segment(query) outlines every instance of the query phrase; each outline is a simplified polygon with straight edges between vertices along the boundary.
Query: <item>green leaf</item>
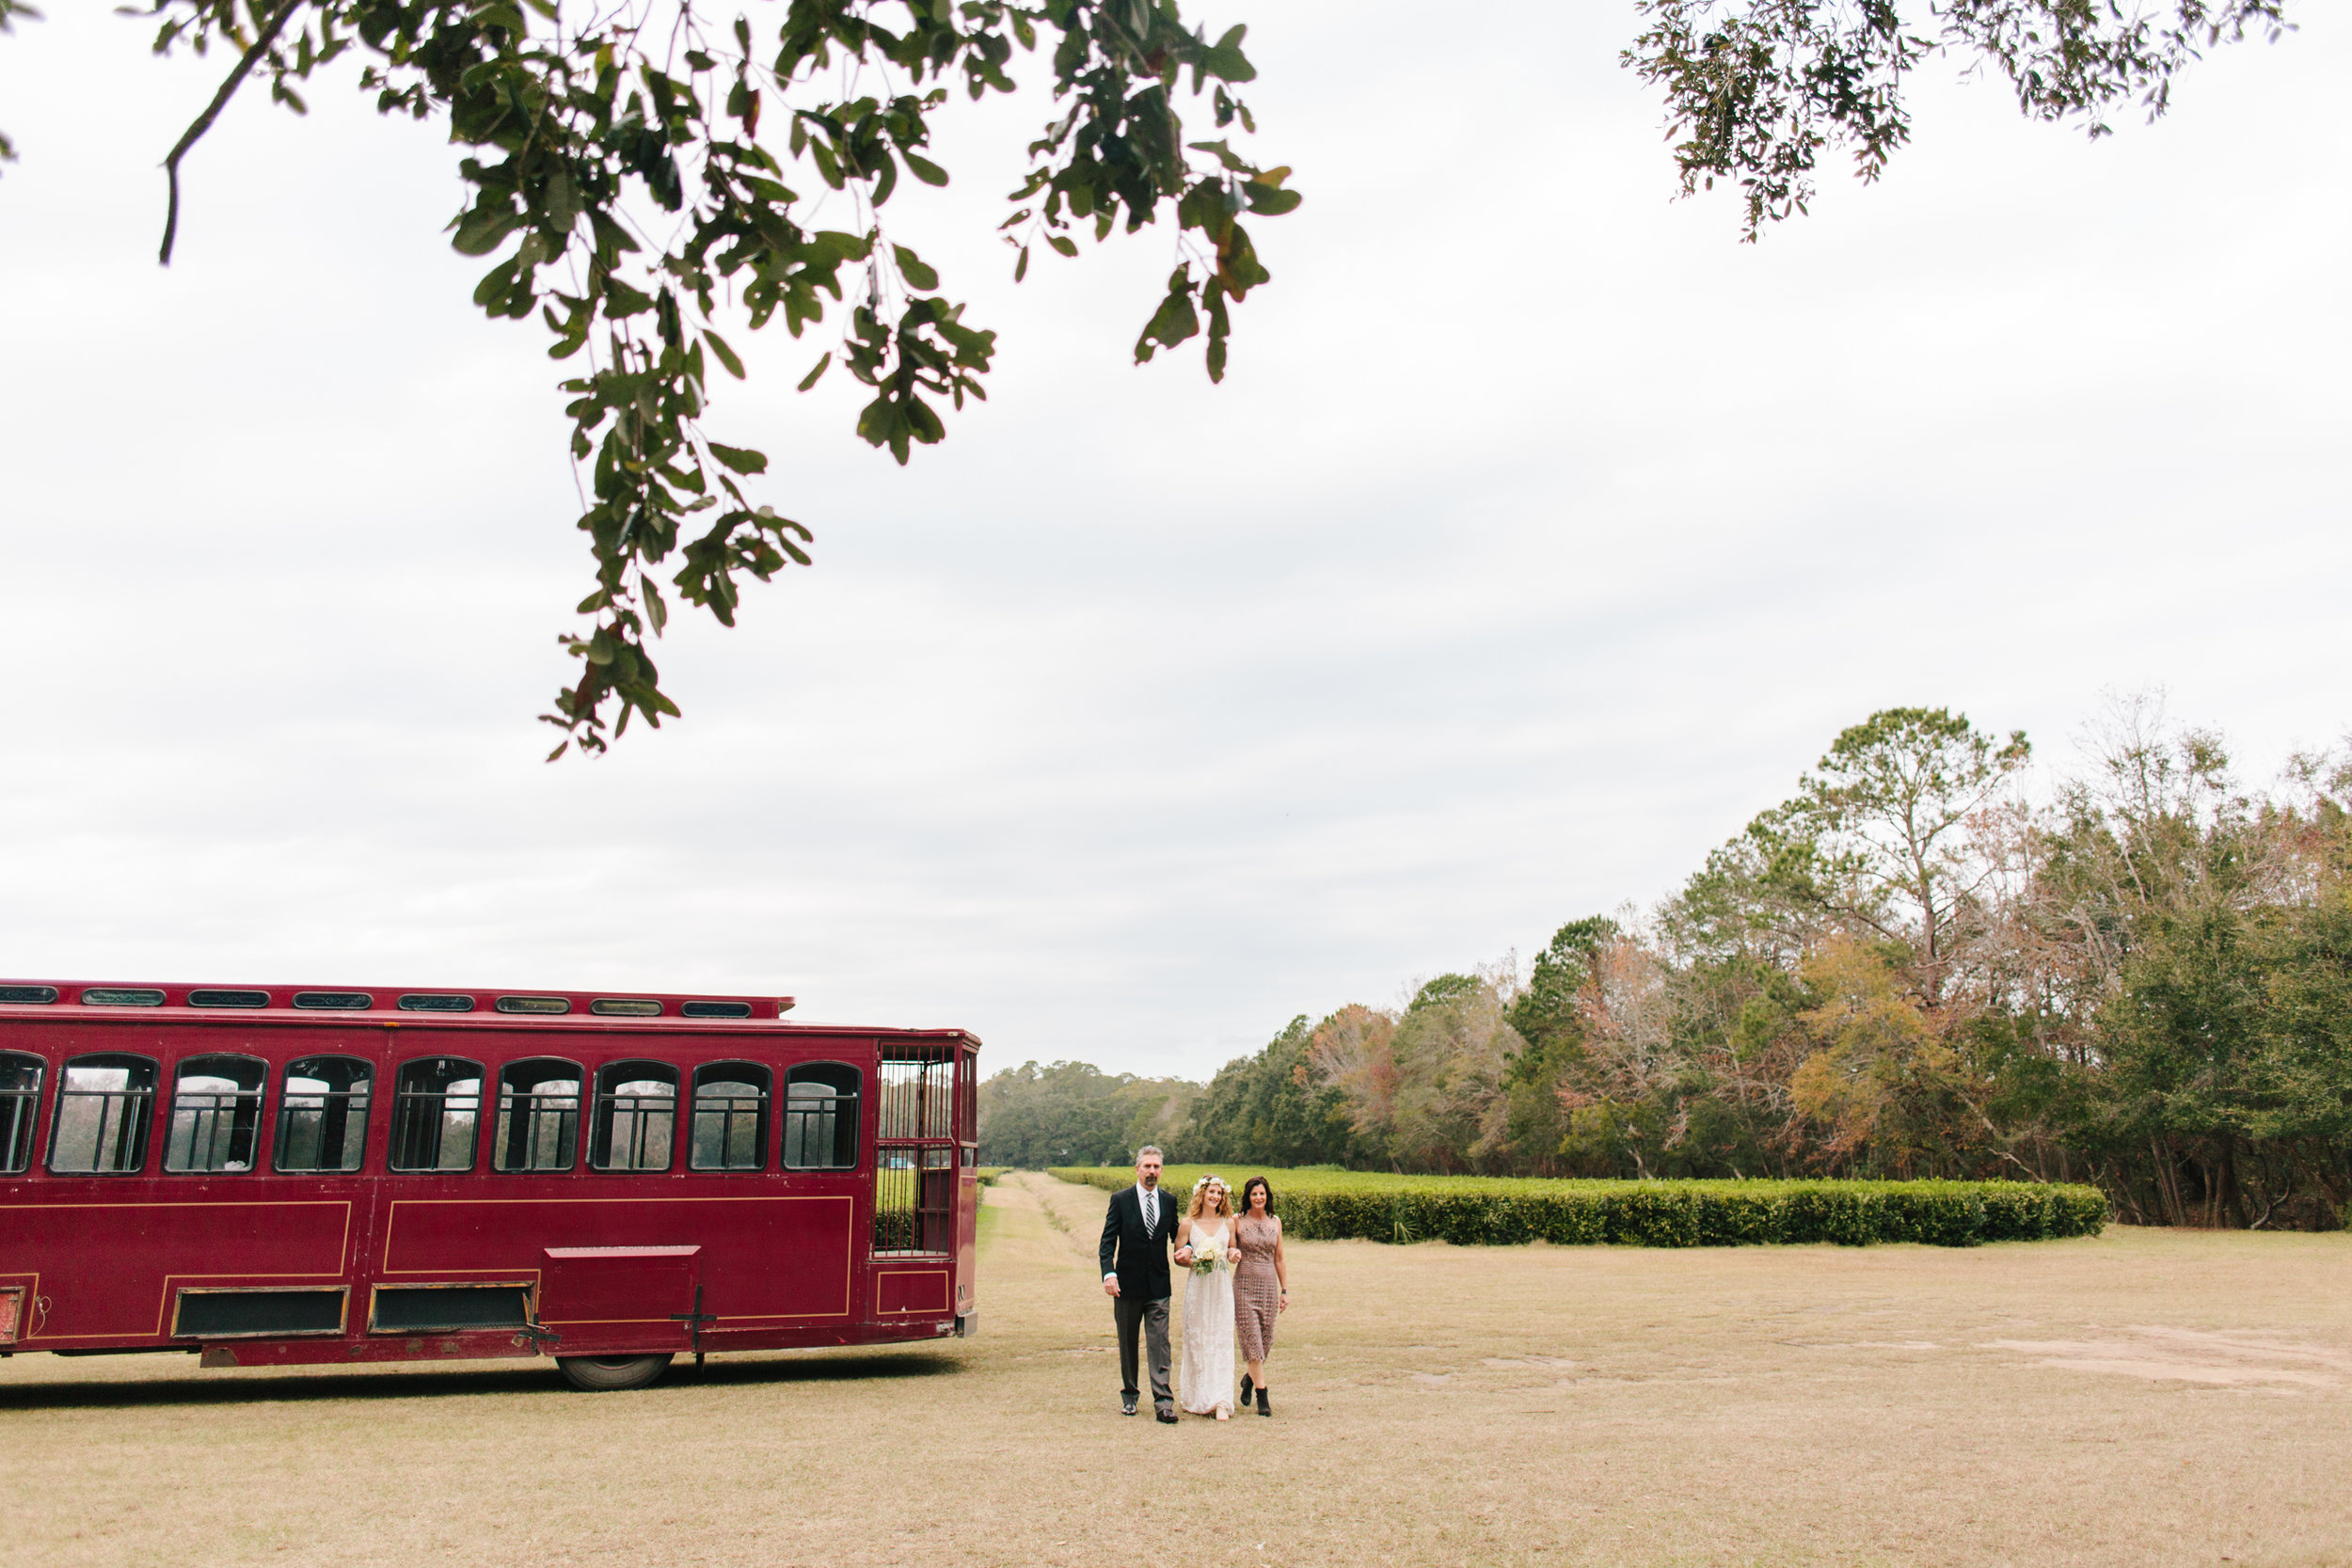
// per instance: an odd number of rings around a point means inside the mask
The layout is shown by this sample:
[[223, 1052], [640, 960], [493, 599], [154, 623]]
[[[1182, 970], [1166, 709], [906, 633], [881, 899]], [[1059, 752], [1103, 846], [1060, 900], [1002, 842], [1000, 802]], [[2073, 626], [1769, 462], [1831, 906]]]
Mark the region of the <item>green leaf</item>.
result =
[[1190, 150], [1216, 153], [1221, 166], [1230, 172], [1256, 176], [1255, 167], [1233, 152], [1226, 141], [1219, 140], [1215, 142], [1203, 141], [1187, 144]]
[[922, 261], [916, 254], [907, 247], [894, 244], [892, 248], [899, 273], [911, 287], [927, 292], [938, 288], [939, 279], [936, 271]]
[[551, 226], [560, 232], [569, 232], [577, 219], [581, 208], [572, 175], [568, 168], [559, 167], [548, 180], [545, 196], [545, 205]]
[[733, 448], [715, 442], [707, 442], [708, 449], [719, 461], [734, 472], [748, 475], [765, 472], [768, 461], [764, 454], [755, 451]]
[[1253, 180], [1243, 186], [1251, 212], [1270, 216], [1282, 214], [1296, 209], [1303, 202], [1303, 196], [1298, 192], [1280, 189]]
[[865, 259], [868, 252], [868, 242], [865, 237], [842, 231], [818, 231], [807, 239], [807, 247], [815, 263], [820, 265]]
[[804, 392], [812, 388], [830, 366], [832, 356], [829, 351], [816, 364], [812, 369], [798, 384], [798, 390]]
[[1078, 253], [1076, 244], [1065, 234], [1049, 234], [1045, 237], [1050, 246], [1060, 255], [1073, 259]]
[[604, 280], [603, 293], [606, 303], [606, 314], [618, 320], [652, 309], [655, 302], [652, 297], [616, 277], [608, 276]]
[[1197, 311], [1188, 293], [1172, 292], [1164, 301], [1146, 328], [1146, 335], [1166, 346], [1173, 346], [1197, 334], [1200, 329]]
[[472, 295], [474, 304], [486, 308], [501, 302], [515, 283], [517, 270], [516, 261], [510, 260], [495, 267], [480, 280]]
[[1221, 383], [1227, 367], [1230, 323], [1225, 291], [1213, 286], [1206, 291], [1209, 318], [1209, 330], [1205, 356], [1207, 372], [1213, 384]]
[[460, 216], [453, 245], [459, 253], [470, 256], [485, 255], [497, 247], [524, 219], [510, 207], [502, 205], [495, 208], [478, 207]]
[[637, 251], [640, 247], [622, 227], [599, 208], [591, 206], [586, 210], [598, 250], [612, 255]]
[[948, 174], [943, 167], [910, 150], [902, 150], [901, 154], [910, 171], [924, 183], [934, 186], [946, 186], [948, 182]]
[[1255, 79], [1255, 70], [1242, 54], [1239, 46], [1247, 29], [1242, 25], [1234, 25], [1201, 58], [1200, 69], [1206, 74], [1230, 83], [1247, 82]]
[[702, 334], [704, 341], [707, 343], [723, 367], [738, 380], [745, 379], [745, 371], [742, 362], [730, 346], [715, 333], [706, 328]]

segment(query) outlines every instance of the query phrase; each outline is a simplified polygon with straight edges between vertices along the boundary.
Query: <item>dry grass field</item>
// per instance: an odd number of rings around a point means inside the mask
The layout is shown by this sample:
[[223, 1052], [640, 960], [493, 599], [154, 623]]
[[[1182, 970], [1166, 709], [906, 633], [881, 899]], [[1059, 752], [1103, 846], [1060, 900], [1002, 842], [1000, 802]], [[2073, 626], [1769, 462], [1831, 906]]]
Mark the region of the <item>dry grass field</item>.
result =
[[1994, 1564], [2352, 1563], [2352, 1237], [2111, 1230], [2105, 1238], [1950, 1251], [1902, 1246], [1692, 1251], [1299, 1244], [1275, 1370], [1276, 1418], [1159, 1425], [1117, 1415], [1117, 1366], [1091, 1257], [1103, 1194], [1015, 1175], [988, 1193], [979, 1339], [913, 1350], [731, 1358], [634, 1395], [573, 1394], [547, 1368], [498, 1362], [453, 1371], [201, 1372], [184, 1356], [0, 1362], [0, 1450], [8, 1455], [0, 1555], [8, 1563], [1057, 1564]]

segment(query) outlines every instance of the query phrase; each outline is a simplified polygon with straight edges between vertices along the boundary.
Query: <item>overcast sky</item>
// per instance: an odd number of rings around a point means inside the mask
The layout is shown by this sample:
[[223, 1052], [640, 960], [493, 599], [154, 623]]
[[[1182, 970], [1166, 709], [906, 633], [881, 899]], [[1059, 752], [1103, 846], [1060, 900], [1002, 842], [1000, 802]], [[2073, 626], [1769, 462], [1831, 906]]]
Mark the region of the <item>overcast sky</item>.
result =
[[818, 566], [751, 593], [737, 631], [674, 624], [660, 665], [686, 720], [596, 761], [544, 766], [547, 698], [569, 674], [554, 641], [589, 577], [543, 333], [481, 318], [442, 230], [460, 197], [447, 144], [322, 84], [306, 122], [247, 93], [189, 161], [179, 261], [158, 270], [162, 153], [210, 94], [220, 62], [152, 60], [140, 24], [67, 5], [0, 41], [0, 120], [23, 156], [0, 177], [0, 971], [25, 977], [780, 991], [814, 1020], [970, 1026], [998, 1068], [1032, 1058], [1202, 1077], [1304, 1013], [1391, 999], [1414, 978], [1538, 949], [1562, 921], [1662, 895], [1855, 721], [1885, 705], [1951, 705], [2061, 760], [2106, 690], [2166, 687], [2175, 717], [2223, 727], [2254, 777], [2345, 732], [2352, 236], [2351, 18], [2315, 5], [2285, 42], [2224, 50], [2183, 80], [2171, 117], [2102, 141], [2021, 121], [2000, 85], [1921, 72], [1915, 140], [1874, 190], [1831, 171], [1813, 214], [1741, 246], [1733, 195], [1677, 203], [1658, 104], [1613, 61], [1636, 25], [1629, 6], [1499, 2], [1453, 33], [1427, 5], [1239, 0], [1204, 15], [1249, 22], [1262, 161], [1293, 165], [1307, 205], [1256, 232], [1276, 281], [1239, 310], [1232, 374], [1212, 388], [1192, 349], [1137, 370], [1128, 351], [1170, 261], [1164, 230], [1010, 280], [992, 228], [1041, 103], [959, 111], [944, 148], [956, 183], [887, 211], [1003, 342], [991, 400], [903, 471], [852, 437], [853, 383], [791, 391], [818, 347], [768, 333], [748, 387], [723, 386], [710, 431], [775, 459], [759, 496], [816, 529]]

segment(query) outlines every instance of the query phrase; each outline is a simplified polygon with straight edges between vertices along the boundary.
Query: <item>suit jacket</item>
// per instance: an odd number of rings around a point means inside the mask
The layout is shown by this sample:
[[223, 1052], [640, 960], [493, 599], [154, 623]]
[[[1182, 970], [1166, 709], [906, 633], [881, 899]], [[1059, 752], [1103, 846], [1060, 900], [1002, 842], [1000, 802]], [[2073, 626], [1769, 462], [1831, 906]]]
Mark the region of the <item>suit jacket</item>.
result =
[[1107, 1209], [1100, 1244], [1100, 1272], [1104, 1275], [1117, 1274], [1121, 1298], [1150, 1302], [1168, 1299], [1171, 1294], [1169, 1257], [1180, 1213], [1174, 1197], [1162, 1189], [1152, 1193], [1159, 1209], [1153, 1234], [1146, 1236], [1139, 1193], [1132, 1184], [1114, 1195]]

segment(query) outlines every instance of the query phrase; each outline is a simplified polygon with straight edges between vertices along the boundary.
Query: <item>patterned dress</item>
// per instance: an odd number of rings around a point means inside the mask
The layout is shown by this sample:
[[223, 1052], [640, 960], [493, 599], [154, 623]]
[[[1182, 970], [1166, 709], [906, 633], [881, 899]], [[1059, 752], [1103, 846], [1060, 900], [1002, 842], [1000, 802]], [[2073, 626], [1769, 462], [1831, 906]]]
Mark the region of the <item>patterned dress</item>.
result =
[[1273, 1256], [1279, 1237], [1279, 1220], [1261, 1220], [1244, 1216], [1237, 1222], [1237, 1244], [1243, 1256], [1234, 1275], [1234, 1320], [1243, 1360], [1263, 1360], [1271, 1350], [1279, 1303], [1280, 1285]]

